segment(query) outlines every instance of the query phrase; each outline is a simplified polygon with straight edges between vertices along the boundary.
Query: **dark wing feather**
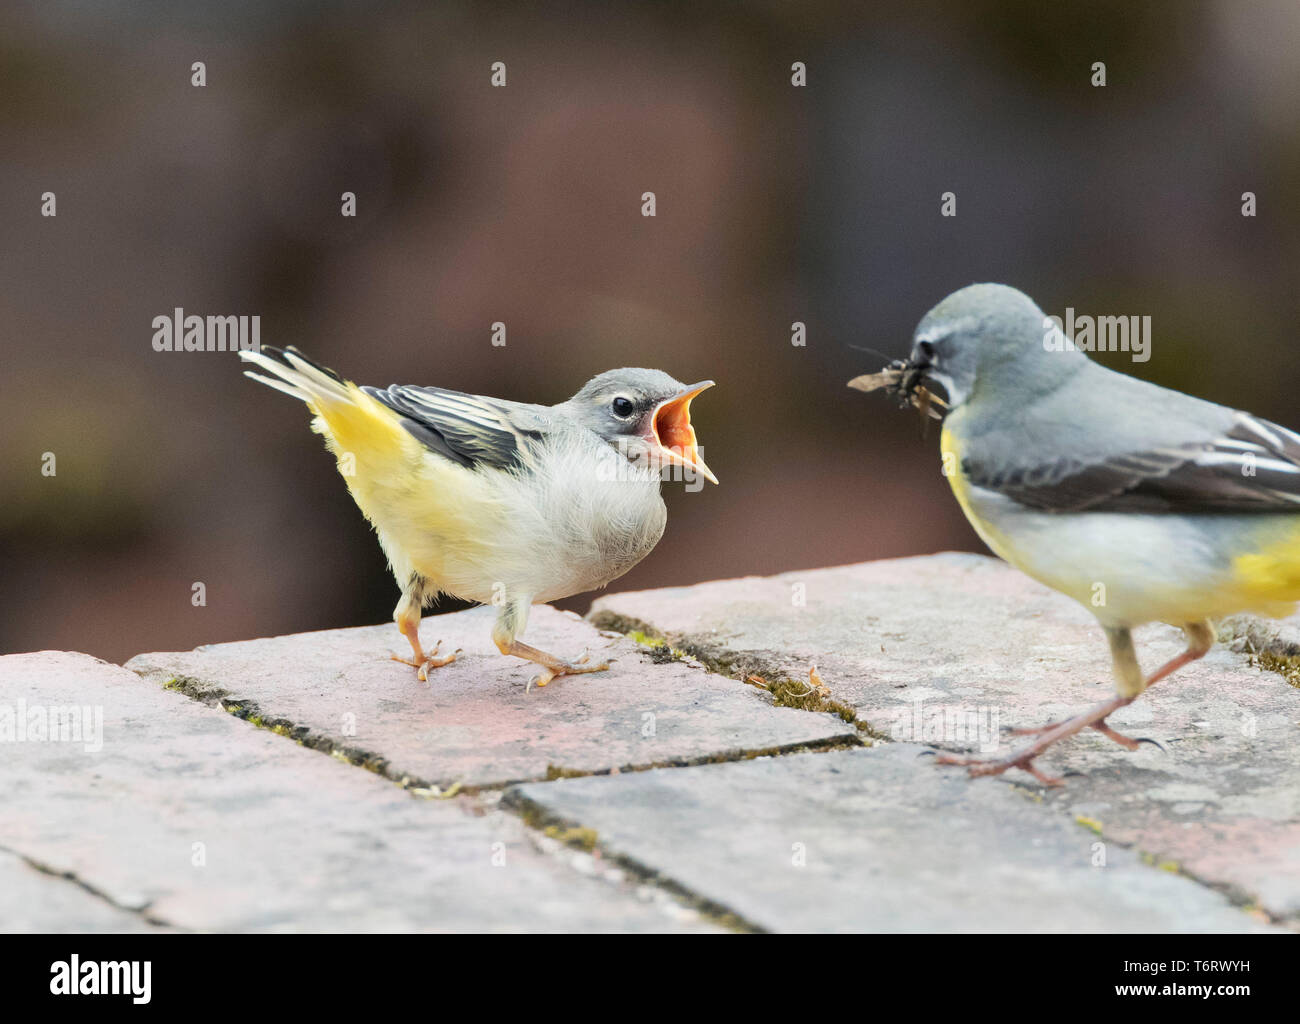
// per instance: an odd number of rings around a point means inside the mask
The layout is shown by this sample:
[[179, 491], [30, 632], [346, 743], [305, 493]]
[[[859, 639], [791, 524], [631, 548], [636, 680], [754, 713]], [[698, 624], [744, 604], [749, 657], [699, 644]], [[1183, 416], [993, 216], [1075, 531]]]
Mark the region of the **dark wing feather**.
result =
[[440, 388], [394, 385], [385, 390], [365, 386], [362, 390], [402, 416], [402, 426], [431, 451], [470, 469], [482, 467], [508, 469], [528, 464], [528, 443], [542, 437], [537, 415], [512, 415], [509, 403]]
[[1300, 512], [1300, 435], [1245, 413], [1238, 413], [1230, 429], [1209, 441], [1116, 456], [1088, 463], [1072, 457], [1030, 467], [1006, 467], [963, 457], [962, 471], [973, 486], [996, 491], [1025, 506], [1049, 512], [1108, 511], [1157, 513], [1182, 512]]

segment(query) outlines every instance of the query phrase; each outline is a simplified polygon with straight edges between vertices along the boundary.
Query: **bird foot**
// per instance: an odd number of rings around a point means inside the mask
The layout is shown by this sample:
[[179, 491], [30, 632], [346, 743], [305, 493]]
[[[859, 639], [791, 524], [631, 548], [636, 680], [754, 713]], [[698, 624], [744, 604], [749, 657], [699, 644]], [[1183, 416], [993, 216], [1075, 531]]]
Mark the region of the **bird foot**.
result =
[[556, 661], [550, 664], [543, 665], [541, 673], [531, 679], [526, 687], [527, 693], [534, 684], [538, 687], [544, 687], [556, 678], [564, 675], [583, 674], [607, 670], [609, 666], [609, 661], [589, 664], [589, 654], [585, 653], [573, 662]]
[[1043, 727], [1023, 730], [1028, 733], [1040, 735], [1038, 739], [1022, 749], [1000, 758], [984, 759], [951, 755], [942, 755], [936, 759], [936, 763], [966, 766], [971, 777], [1001, 774], [1013, 767], [1026, 771], [1047, 786], [1063, 786], [1063, 780], [1039, 771], [1032, 762], [1053, 744], [1076, 734], [1086, 728], [1094, 728], [1132, 751], [1141, 743], [1116, 732], [1106, 724], [1106, 716], [1132, 702], [1133, 698], [1117, 696], [1069, 719]]
[[458, 649], [454, 652], [444, 656], [438, 657], [437, 652], [441, 645], [441, 640], [426, 654], [422, 654], [409, 658], [394, 654], [390, 656], [392, 660], [402, 663], [417, 669], [417, 678], [423, 682], [427, 682], [429, 669], [442, 667], [454, 661], [463, 649]]
[[[1104, 719], [1097, 722], [1091, 723], [1087, 726], [1097, 731], [1129, 750], [1137, 750], [1143, 741], [1121, 734], [1109, 726]], [[1010, 730], [1011, 735], [1040, 735], [1061, 727], [1071, 721], [1068, 719], [1035, 727], [1025, 727]]]
[[953, 755], [940, 755], [936, 760], [935, 764], [967, 766], [970, 777], [999, 775], [1012, 768], [1019, 768], [1032, 775], [1045, 785], [1052, 787], [1064, 786], [1064, 779], [1048, 775], [1034, 766], [1033, 759], [1037, 753], [1031, 748], [1024, 752], [1015, 752], [1002, 758], [986, 759]]

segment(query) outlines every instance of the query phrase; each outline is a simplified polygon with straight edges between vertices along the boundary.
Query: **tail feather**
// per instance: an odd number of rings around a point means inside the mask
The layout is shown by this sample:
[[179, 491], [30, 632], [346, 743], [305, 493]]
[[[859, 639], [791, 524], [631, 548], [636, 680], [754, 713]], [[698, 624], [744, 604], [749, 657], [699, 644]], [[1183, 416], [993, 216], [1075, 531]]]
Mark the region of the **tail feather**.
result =
[[310, 403], [311, 399], [307, 393], [281, 380], [275, 379], [256, 372], [245, 370], [244, 375], [252, 379], [300, 400]]
[[333, 370], [314, 360], [292, 345], [285, 349], [272, 348], [268, 347], [262, 351], [270, 351], [296, 366], [305, 372], [312, 371], [327, 378], [337, 384], [346, 387], [347, 383], [342, 377]]
[[260, 351], [240, 351], [240, 358], [265, 372], [244, 371], [246, 376], [304, 402], [315, 416], [313, 429], [325, 436], [328, 447], [337, 454], [347, 451], [360, 456], [364, 453], [376, 466], [392, 460], [403, 463], [412, 447], [418, 447], [401, 427], [398, 415], [351, 383], [292, 347], [283, 350], [264, 346]]
[[458, 564], [476, 565], [491, 554], [481, 538], [483, 516], [504, 517], [504, 509], [494, 483], [452, 460], [435, 454], [403, 426], [402, 414], [294, 349], [265, 349], [239, 352], [242, 359], [257, 369], [244, 371], [250, 378], [305, 402], [313, 416], [311, 428], [323, 437], [326, 448], [335, 456], [347, 487], [362, 512], [376, 528], [395, 575], [404, 586], [419, 563], [423, 574], [435, 580], [446, 577], [450, 563], [445, 537], [459, 538], [453, 548]]
[[[292, 346], [286, 350], [263, 346], [262, 351], [240, 351], [240, 357], [272, 375], [272, 377], [250, 371], [244, 373], [251, 378], [306, 402], [319, 414], [323, 411], [321, 406], [343, 401], [351, 403], [353, 399], [351, 391], [355, 390], [336, 373], [310, 359]], [[279, 356], [284, 362], [273, 359], [268, 353]]]

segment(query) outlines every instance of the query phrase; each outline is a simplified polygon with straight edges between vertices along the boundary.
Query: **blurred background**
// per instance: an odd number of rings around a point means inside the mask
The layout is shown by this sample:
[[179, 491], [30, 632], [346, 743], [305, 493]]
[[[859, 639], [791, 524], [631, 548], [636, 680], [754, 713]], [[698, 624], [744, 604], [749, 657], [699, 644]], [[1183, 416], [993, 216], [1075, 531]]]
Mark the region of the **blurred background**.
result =
[[[155, 353], [151, 320], [182, 306], [188, 313], [260, 315], [263, 344], [295, 345], [363, 384], [432, 384], [526, 401], [560, 402], [596, 371], [623, 365], [658, 366], [682, 380], [717, 379], [693, 409], [704, 453], [723, 484], [693, 494], [668, 484], [669, 528], [657, 551], [614, 587], [639, 588], [979, 546], [938, 473], [937, 439], [883, 398], [845, 389], [847, 378], [882, 365], [858, 343], [901, 357], [923, 312], [957, 286], [989, 279], [1020, 286], [1048, 312], [1152, 316], [1152, 360], [1105, 359], [1120, 369], [1300, 428], [1295, 398], [1300, 291], [1300, 8], [1294, 0], [882, 3], [567, 3], [119, 2], [9, 0], [0, 21], [0, 651], [71, 648], [119, 662], [142, 651], [387, 620], [399, 595], [379, 548], [298, 403], [244, 379], [233, 353]], [[341, 192], [357, 194], [357, 217], [340, 217]], [[957, 194], [957, 217], [940, 217], [941, 193]], [[1258, 217], [1240, 215], [1244, 191], [1258, 194]], [[490, 86], [492, 62], [506, 62], [507, 87]], [[641, 217], [642, 192], [657, 193], [657, 217]], [[791, 86], [792, 62], [807, 63], [807, 87]], [[56, 193], [57, 217], [41, 217], [42, 193]], [[807, 346], [791, 345], [792, 322], [807, 323]], [[507, 324], [507, 346], [491, 345], [492, 322]], [[192, 62], [206, 63], [206, 87], [191, 86]], [[1106, 62], [1106, 87], [1091, 85], [1093, 62]], [[56, 476], [41, 474], [44, 452], [56, 453]], [[206, 606], [191, 604], [194, 582], [206, 584]]]

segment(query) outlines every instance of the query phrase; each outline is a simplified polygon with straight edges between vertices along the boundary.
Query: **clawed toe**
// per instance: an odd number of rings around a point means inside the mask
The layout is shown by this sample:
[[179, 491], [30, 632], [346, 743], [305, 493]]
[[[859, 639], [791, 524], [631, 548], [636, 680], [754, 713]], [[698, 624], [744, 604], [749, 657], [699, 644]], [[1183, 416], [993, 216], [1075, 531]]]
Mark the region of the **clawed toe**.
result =
[[419, 659], [403, 657], [396, 654], [391, 655], [391, 659], [417, 669], [417, 679], [422, 682], [427, 682], [430, 669], [439, 668], [449, 664], [456, 660], [463, 649], [459, 649], [449, 654], [440, 657], [436, 656], [441, 644], [440, 640], [427, 655]]
[[1091, 728], [1101, 733], [1115, 742], [1129, 750], [1136, 750], [1143, 741], [1126, 736], [1113, 729], [1103, 720], [1092, 724]]
[[609, 661], [603, 661], [597, 664], [590, 663], [590, 652], [584, 652], [581, 657], [572, 662], [567, 662], [513, 638], [508, 643], [498, 638], [497, 643], [503, 653], [523, 658], [539, 666], [542, 671], [530, 679], [526, 688], [526, 692], [534, 686], [544, 687], [557, 677], [567, 675], [583, 674], [607, 670], [609, 666]]
[[1022, 770], [1032, 775], [1045, 785], [1052, 787], [1064, 786], [1064, 780], [1058, 777], [1048, 775], [1040, 770], [1034, 765], [1032, 756], [1013, 754], [1003, 758], [987, 759], [949, 755], [942, 755], [936, 758], [935, 764], [965, 766], [970, 777], [977, 777], [999, 775], [1014, 767]]
[[593, 664], [589, 662], [589, 655], [585, 653], [572, 662], [558, 662], [553, 666], [545, 666], [542, 672], [530, 680], [526, 692], [534, 685], [540, 688], [545, 686], [558, 677], [566, 675], [586, 674], [608, 670], [609, 666], [608, 661]]
[[1035, 735], [1047, 732], [1055, 728], [1061, 724], [1060, 722], [1053, 722], [1041, 726], [1031, 727], [1023, 727], [1010, 729], [1009, 734], [1015, 736]]
[[[1143, 739], [1134, 739], [1118, 732], [1109, 726], [1104, 719], [1096, 722], [1089, 723], [1087, 727], [1097, 731], [1129, 750], [1135, 750], [1144, 742], [1156, 743], [1155, 741]], [[1009, 730], [1010, 735], [1017, 736], [1042, 735], [1057, 729], [1071, 722], [1072, 719], [1050, 723], [1040, 726], [1016, 728]]]
[[1030, 774], [1048, 787], [1059, 787], [1064, 785], [1063, 778], [1049, 775], [1037, 768], [1031, 758], [1025, 758], [1013, 760], [1009, 758], [1002, 762], [993, 762], [981, 765], [973, 765], [967, 770], [972, 777], [1000, 774], [1012, 767], [1018, 768]]
[[1001, 774], [1014, 766], [1032, 775], [1045, 785], [1054, 787], [1063, 785], [1063, 779], [1048, 775], [1035, 767], [1033, 761], [1051, 746], [1088, 728], [1095, 729], [1127, 749], [1134, 750], [1143, 742], [1116, 732], [1106, 722], [1107, 716], [1132, 702], [1132, 697], [1118, 696], [1065, 721], [1041, 727], [1034, 727], [1016, 731], [1023, 734], [1038, 734], [1039, 738], [1026, 746], [1001, 758], [983, 760], [952, 755], [942, 755], [935, 763], [965, 766], [972, 777]]

